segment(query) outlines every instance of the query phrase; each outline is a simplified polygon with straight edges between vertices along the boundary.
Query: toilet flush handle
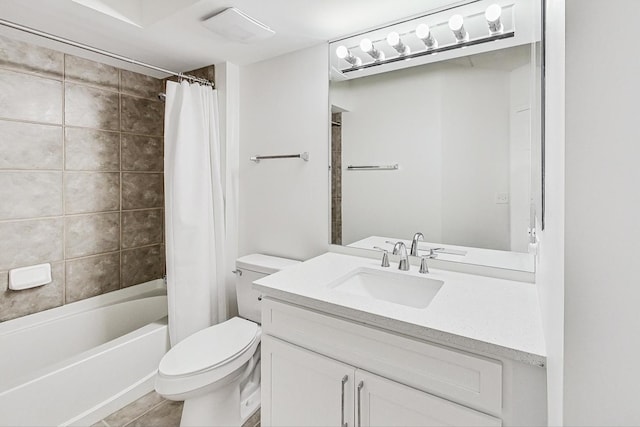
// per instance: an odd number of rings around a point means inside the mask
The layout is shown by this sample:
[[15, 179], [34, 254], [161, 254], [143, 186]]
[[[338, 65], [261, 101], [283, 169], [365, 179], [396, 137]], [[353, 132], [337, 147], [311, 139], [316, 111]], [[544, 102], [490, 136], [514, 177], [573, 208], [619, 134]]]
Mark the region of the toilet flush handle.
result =
[[242, 276], [242, 270], [236, 269], [237, 270], [232, 270], [232, 273], [239, 276]]

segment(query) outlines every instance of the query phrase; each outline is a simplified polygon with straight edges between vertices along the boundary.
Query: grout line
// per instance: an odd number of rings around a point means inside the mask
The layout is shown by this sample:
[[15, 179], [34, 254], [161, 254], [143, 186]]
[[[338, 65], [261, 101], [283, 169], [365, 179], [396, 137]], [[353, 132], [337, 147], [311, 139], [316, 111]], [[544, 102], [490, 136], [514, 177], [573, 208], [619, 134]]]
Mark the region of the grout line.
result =
[[143, 174], [163, 174], [163, 171], [159, 170], [148, 171], [130, 170], [94, 170], [72, 169], [6, 169], [0, 168], [0, 172], [27, 173], [48, 173], [61, 172], [83, 174], [97, 174], [118, 173]]
[[45, 126], [58, 127], [62, 128], [62, 124], [37, 121], [22, 119], [11, 118], [5, 117], [0, 117], [0, 121], [15, 122], [17, 123], [32, 124]]
[[64, 77], [64, 58], [63, 60], [63, 67], [62, 72], [58, 75], [54, 72], [47, 74], [43, 73], [39, 73], [28, 69], [20, 68], [15, 68], [7, 67], [6, 65], [0, 66], [0, 70], [12, 72], [20, 74], [26, 74], [26, 75], [54, 81], [59, 82], [63, 81]]
[[131, 247], [122, 249], [122, 252], [132, 251], [133, 250], [149, 248], [154, 247], [161, 246], [164, 244], [161, 242], [157, 242], [155, 243], [154, 243], [138, 246]]
[[77, 261], [82, 260], [99, 257], [104, 256], [113, 255], [120, 252], [119, 250], [111, 250], [113, 251], [109, 251], [95, 254], [87, 255], [80, 256], [72, 258], [69, 258], [64, 262], [69, 261]]
[[119, 229], [120, 233], [119, 240], [119, 272], [118, 276], [119, 282], [119, 288], [122, 289], [124, 284], [123, 261], [123, 214], [122, 216], [123, 208], [123, 178], [122, 143], [122, 86], [123, 88], [122, 79], [122, 70], [118, 68], [118, 119], [119, 141], [119, 218]]
[[162, 102], [155, 97], [150, 96], [148, 97], [139, 95], [124, 91], [120, 88], [114, 88], [110, 86], [103, 86], [97, 83], [71, 79], [67, 81], [72, 85], [76, 86], [80, 86], [112, 93], [116, 93], [119, 95], [124, 95], [124, 96], [141, 100], [149, 101], [157, 103], [161, 103]]
[[61, 173], [65, 171], [62, 169], [28, 169], [26, 168], [22, 169], [18, 169], [0, 168], [0, 172], [5, 173], [57, 173]]
[[0, 168], [0, 172], [7, 173], [32, 173], [36, 174], [45, 173], [61, 173], [65, 171], [62, 169], [6, 169]]
[[168, 400], [163, 399], [163, 400], [154, 406], [150, 408], [141, 414], [127, 422], [125, 423], [123, 427], [125, 427], [129, 426], [135, 421], [154, 410], [165, 404], [167, 404]]
[[67, 248], [67, 229], [65, 217], [66, 213], [66, 193], [65, 188], [66, 178], [65, 174], [66, 162], [66, 83], [66, 54], [62, 54], [62, 110], [61, 114], [62, 120], [62, 172], [61, 176], [62, 184], [61, 190], [62, 202], [62, 251], [63, 255], [62, 276], [62, 303], [64, 306], [67, 302], [67, 276], [66, 272]]
[[138, 208], [115, 210], [96, 211], [72, 213], [56, 215], [50, 215], [38, 217], [18, 218], [12, 218], [4, 219], [0, 220], [0, 224], [19, 222], [38, 221], [62, 219], [63, 220], [68, 217], [75, 217], [95, 215], [114, 213], [137, 212], [141, 211], [156, 210], [160, 210], [165, 209], [161, 206], [154, 206], [150, 207]]
[[[75, 129], [92, 130], [92, 131], [114, 133], [124, 133], [130, 135], [152, 138], [158, 138], [162, 139], [164, 136], [161, 134], [148, 134], [123, 130], [104, 129], [100, 128], [82, 126], [72, 125], [68, 125], [56, 123], [51, 123], [38, 121], [19, 119], [12, 118], [6, 117], [0, 117], [0, 121], [3, 121], [19, 123], [46, 126]], [[64, 84], [63, 89], [64, 91]]]

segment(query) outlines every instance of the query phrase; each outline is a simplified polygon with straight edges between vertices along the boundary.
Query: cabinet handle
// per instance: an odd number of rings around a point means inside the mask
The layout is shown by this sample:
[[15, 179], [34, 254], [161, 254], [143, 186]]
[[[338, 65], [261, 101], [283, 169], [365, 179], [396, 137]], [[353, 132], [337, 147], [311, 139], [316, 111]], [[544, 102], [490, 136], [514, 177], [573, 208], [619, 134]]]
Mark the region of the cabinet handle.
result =
[[341, 383], [341, 427], [348, 427], [348, 423], [345, 422], [345, 384], [347, 383], [348, 379], [348, 375], [346, 375], [342, 378]]
[[361, 391], [364, 385], [362, 380], [360, 382], [357, 387], [357, 405], [358, 423], [358, 427], [361, 427]]

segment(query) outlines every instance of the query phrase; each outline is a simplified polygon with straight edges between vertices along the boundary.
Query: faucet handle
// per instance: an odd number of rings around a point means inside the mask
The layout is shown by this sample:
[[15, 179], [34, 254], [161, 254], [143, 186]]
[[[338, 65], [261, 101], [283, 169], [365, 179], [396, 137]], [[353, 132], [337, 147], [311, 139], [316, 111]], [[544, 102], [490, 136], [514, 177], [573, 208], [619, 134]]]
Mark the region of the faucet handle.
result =
[[421, 256], [421, 261], [420, 266], [419, 273], [424, 274], [429, 273], [429, 271], [427, 263], [427, 259], [432, 259], [432, 257], [425, 255], [426, 256]]
[[382, 260], [381, 263], [381, 267], [389, 267], [390, 265], [389, 261], [388, 250], [385, 249], [377, 246], [373, 246], [375, 247], [373, 248], [383, 252]]
[[435, 251], [443, 249], [444, 248], [430, 248], [429, 250], [429, 254], [421, 256], [430, 259], [436, 258], [437, 257], [437, 253], [436, 255]]

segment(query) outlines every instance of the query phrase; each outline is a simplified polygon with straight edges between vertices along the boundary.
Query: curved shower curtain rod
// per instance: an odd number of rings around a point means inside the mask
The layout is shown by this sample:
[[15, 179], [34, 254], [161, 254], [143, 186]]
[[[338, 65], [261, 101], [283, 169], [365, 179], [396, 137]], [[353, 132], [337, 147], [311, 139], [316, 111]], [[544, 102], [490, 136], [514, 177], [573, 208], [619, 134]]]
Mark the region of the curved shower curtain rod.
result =
[[139, 66], [168, 74], [183, 79], [214, 87], [214, 82], [191, 75], [175, 72], [113, 53], [60, 37], [35, 29], [2, 19], [0, 19], [0, 25], [1, 25], [48, 39], [85, 50], [115, 59], [130, 63]]

